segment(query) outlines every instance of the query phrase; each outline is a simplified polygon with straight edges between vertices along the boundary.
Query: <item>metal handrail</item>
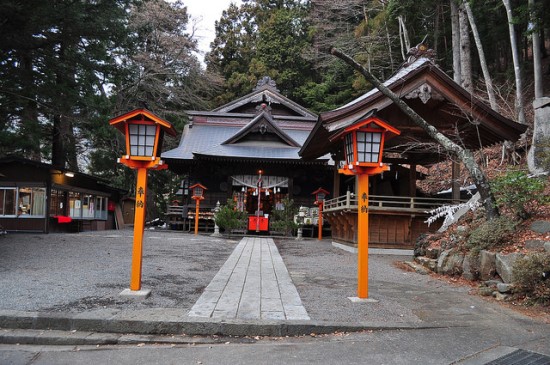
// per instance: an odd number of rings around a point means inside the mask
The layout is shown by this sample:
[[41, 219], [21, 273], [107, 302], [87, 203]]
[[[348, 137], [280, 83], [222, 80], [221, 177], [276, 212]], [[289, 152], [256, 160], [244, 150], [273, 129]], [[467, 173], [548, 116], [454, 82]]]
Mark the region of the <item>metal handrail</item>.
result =
[[[419, 197], [387, 196], [373, 195], [369, 195], [369, 209], [381, 211], [385, 210], [397, 211], [418, 212], [423, 213], [432, 209], [440, 206], [453, 204], [453, 201], [446, 199]], [[331, 199], [325, 200], [323, 207], [323, 212], [333, 212], [347, 210], [356, 211], [358, 208], [358, 200], [356, 196], [348, 192], [346, 195], [341, 196]]]

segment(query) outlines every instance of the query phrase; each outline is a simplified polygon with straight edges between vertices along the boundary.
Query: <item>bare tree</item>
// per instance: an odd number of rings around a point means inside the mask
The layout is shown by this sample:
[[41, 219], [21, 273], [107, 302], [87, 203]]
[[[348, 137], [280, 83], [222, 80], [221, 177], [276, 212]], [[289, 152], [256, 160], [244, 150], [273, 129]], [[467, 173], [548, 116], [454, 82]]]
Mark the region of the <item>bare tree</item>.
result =
[[468, 19], [465, 8], [463, 3], [459, 5], [458, 12], [459, 17], [460, 49], [461, 86], [463, 87], [471, 93], [473, 92], [472, 66], [471, 57], [471, 50], [469, 32], [469, 28]]
[[516, 112], [517, 118], [519, 123], [525, 124], [526, 122], [523, 103], [522, 96], [523, 87], [523, 83], [520, 68], [519, 54], [518, 49], [515, 31], [514, 29], [512, 8], [511, 7], [510, 0], [502, 0], [506, 10], [509, 27], [510, 38], [515, 77], [516, 87]]
[[406, 60], [406, 55], [409, 50], [411, 47], [409, 38], [408, 34], [403, 17], [404, 16], [400, 15], [398, 17], [401, 47], [402, 57], [403, 55], [403, 60]]
[[214, 75], [202, 71], [198, 60], [193, 53], [197, 50], [196, 41], [188, 30], [189, 20], [186, 8], [181, 0], [169, 3], [161, 0], [152, 0], [140, 4], [132, 8], [130, 27], [135, 35], [134, 42], [138, 51], [128, 56], [124, 60], [133, 71], [131, 78], [127, 80], [118, 92], [119, 99], [117, 109], [123, 111], [140, 106], [144, 106], [161, 115], [165, 113], [180, 114], [182, 109], [189, 108], [208, 108], [207, 98], [208, 94], [213, 93], [214, 87], [220, 83]]
[[420, 127], [432, 138], [442, 146], [445, 150], [458, 158], [464, 165], [469, 172], [476, 185], [481, 196], [483, 206], [485, 207], [487, 219], [493, 219], [499, 216], [498, 208], [487, 177], [476, 161], [474, 154], [469, 150], [462, 147], [451, 140], [440, 132], [426, 121], [411, 108], [396, 94], [387, 87], [365, 68], [348, 55], [335, 48], [331, 48], [331, 53], [345, 62], [359, 72], [383, 94], [395, 103], [414, 123]]
[[459, 48], [460, 40], [459, 23], [458, 6], [455, 0], [450, 0], [451, 18], [452, 44], [453, 66], [453, 77], [454, 81], [460, 84], [461, 80], [461, 73], [460, 46]]
[[498, 111], [498, 104], [497, 104], [493, 87], [492, 79], [489, 72], [483, 47], [471, 8], [467, 0], [463, 0], [463, 5], [465, 9], [470, 25], [471, 30], [475, 41], [480, 63], [485, 81], [486, 88], [491, 108]]
[[550, 114], [547, 104], [548, 98], [544, 98], [541, 58], [541, 42], [539, 33], [541, 29], [541, 17], [537, 16], [535, 4], [535, 0], [529, 0], [530, 22], [529, 27], [532, 34], [533, 59], [534, 67], [535, 99], [533, 103], [534, 111], [533, 134], [531, 146], [527, 158], [528, 166], [531, 173], [536, 174], [550, 173], [550, 165], [547, 158], [542, 157], [548, 155], [550, 136], [550, 126], [548, 122], [548, 118]]
[[528, 4], [530, 13], [530, 22], [529, 26], [532, 33], [532, 44], [533, 54], [534, 72], [535, 94], [535, 99], [543, 97], [543, 83], [542, 76], [541, 53], [541, 43], [539, 31], [540, 29], [540, 21], [536, 14], [535, 5], [535, 0], [528, 0]]

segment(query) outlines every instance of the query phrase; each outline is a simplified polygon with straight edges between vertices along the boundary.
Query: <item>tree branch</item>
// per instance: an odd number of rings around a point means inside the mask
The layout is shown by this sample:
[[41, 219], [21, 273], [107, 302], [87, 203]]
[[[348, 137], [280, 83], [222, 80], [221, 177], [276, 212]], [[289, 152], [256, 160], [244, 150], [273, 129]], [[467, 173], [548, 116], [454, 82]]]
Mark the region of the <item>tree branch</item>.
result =
[[394, 102], [396, 106], [404, 112], [415, 124], [419, 126], [432, 138], [441, 145], [446, 150], [457, 157], [464, 165], [471, 175], [481, 195], [488, 219], [492, 219], [499, 216], [499, 212], [487, 178], [484, 172], [477, 163], [472, 152], [462, 147], [451, 140], [440, 132], [425, 120], [402, 100], [399, 96], [392, 91], [381, 82], [364, 67], [348, 55], [333, 47], [331, 50], [331, 54], [339, 58], [364, 76], [366, 80], [373, 84], [380, 92]]

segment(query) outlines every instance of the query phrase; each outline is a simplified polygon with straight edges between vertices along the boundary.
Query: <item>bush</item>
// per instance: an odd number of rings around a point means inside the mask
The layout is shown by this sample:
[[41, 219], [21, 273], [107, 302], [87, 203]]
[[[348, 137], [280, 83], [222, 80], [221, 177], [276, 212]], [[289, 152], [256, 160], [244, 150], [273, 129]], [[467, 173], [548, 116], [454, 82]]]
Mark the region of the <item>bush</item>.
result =
[[218, 226], [223, 229], [229, 233], [235, 229], [246, 229], [247, 225], [247, 213], [236, 210], [235, 202], [228, 198], [227, 204], [220, 207], [220, 211], [216, 214], [215, 221]]
[[489, 249], [507, 242], [507, 238], [514, 230], [517, 224], [517, 223], [504, 215], [490, 221], [486, 221], [471, 230], [466, 242], [466, 247], [478, 252], [482, 250]]
[[535, 154], [535, 158], [538, 162], [537, 166], [539, 166], [546, 171], [550, 171], [550, 137], [545, 137], [543, 138], [539, 138], [535, 141], [535, 145], [537, 146]]
[[550, 253], [533, 253], [517, 260], [513, 269], [515, 290], [516, 294], [523, 295], [534, 302], [545, 305], [550, 305], [550, 279], [546, 278], [543, 278], [543, 273], [550, 273]]
[[270, 220], [270, 226], [271, 230], [275, 231], [282, 232], [286, 235], [291, 235], [292, 231], [295, 230], [298, 226], [294, 221], [294, 217], [298, 212], [298, 208], [294, 205], [294, 201], [288, 199], [283, 199], [282, 203], [284, 207], [283, 210], [273, 210]]
[[515, 216], [523, 220], [528, 219], [531, 215], [535, 213], [538, 207], [550, 202], [550, 198], [544, 195], [546, 179], [540, 178], [529, 178], [526, 173], [519, 171], [511, 171], [506, 174], [495, 179], [491, 184], [493, 190], [498, 204], [503, 206], [503, 208], [511, 210]]

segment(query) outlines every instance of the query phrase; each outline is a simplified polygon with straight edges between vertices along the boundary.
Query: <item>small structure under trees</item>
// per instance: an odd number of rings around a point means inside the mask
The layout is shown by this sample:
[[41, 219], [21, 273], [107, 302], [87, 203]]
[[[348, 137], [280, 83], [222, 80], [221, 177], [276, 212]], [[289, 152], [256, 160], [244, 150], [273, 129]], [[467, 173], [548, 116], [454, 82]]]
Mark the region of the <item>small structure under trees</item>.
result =
[[[362, 121], [365, 115], [374, 112], [392, 126], [401, 131], [401, 135], [390, 140], [386, 145], [383, 162], [391, 165], [391, 172], [371, 178], [370, 193], [373, 198], [370, 202], [370, 242], [379, 246], [411, 246], [419, 234], [429, 229], [424, 222], [428, 208], [444, 203], [420, 197], [416, 187], [416, 181], [419, 177], [417, 165], [428, 166], [450, 158], [450, 153], [433, 139], [433, 134], [438, 133], [454, 144], [460, 146], [467, 151], [473, 151], [505, 141], [517, 141], [527, 127], [514, 122], [501, 115], [463, 88], [437, 67], [429, 57], [433, 52], [422, 46], [397, 73], [383, 83], [380, 88], [386, 87], [428, 124], [427, 131], [419, 125], [389, 97], [376, 88], [340, 108], [321, 114], [318, 123], [300, 151], [300, 155], [305, 159], [314, 158], [330, 152], [336, 161], [343, 160], [342, 146], [338, 143], [331, 142], [331, 138], [342, 130]], [[325, 213], [332, 226], [334, 240], [353, 243], [356, 239], [356, 217], [354, 199], [355, 182], [348, 179], [343, 187], [341, 178], [335, 177], [333, 196], [338, 197], [325, 202]], [[457, 202], [460, 198], [460, 188], [457, 182], [461, 176], [459, 165], [455, 162], [453, 168], [452, 198]], [[397, 178], [404, 171], [408, 171], [408, 182]], [[346, 194], [346, 187], [351, 191]]]
[[13, 232], [74, 232], [113, 229], [122, 222], [115, 220], [115, 205], [126, 191], [109, 186], [109, 181], [98, 177], [73, 171], [48, 164], [17, 157], [8, 156], [0, 160], [0, 224], [5, 230]]

